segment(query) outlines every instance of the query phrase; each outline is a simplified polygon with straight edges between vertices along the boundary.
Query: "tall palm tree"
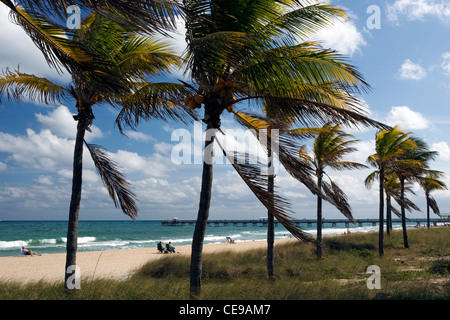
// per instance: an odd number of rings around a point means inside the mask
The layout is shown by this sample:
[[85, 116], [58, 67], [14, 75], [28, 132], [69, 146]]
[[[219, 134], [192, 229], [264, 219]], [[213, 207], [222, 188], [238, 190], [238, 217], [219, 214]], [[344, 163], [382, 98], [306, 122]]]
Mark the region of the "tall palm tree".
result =
[[[267, 101], [278, 106], [285, 118], [293, 118], [298, 122], [311, 124], [312, 119], [324, 123], [333, 118], [358, 124], [374, 124], [361, 114], [359, 104], [350, 94], [369, 87], [361, 75], [340, 56], [333, 51], [321, 49], [316, 43], [298, 42], [330, 22], [334, 16], [344, 16], [343, 11], [327, 4], [318, 4], [308, 1], [280, 0], [183, 0], [186, 15], [187, 70], [192, 81], [192, 90], [203, 99], [204, 120], [208, 133], [205, 148], [199, 209], [193, 239], [191, 261], [191, 295], [197, 297], [201, 289], [202, 249], [211, 198], [212, 176], [211, 150], [216, 140], [216, 132], [220, 130], [220, 122], [223, 111], [240, 102], [246, 101], [252, 104], [262, 104]], [[273, 207], [271, 197], [267, 195], [267, 179], [254, 179], [255, 168], [231, 163], [268, 210], [272, 209], [274, 216], [298, 237], [305, 237], [289, 221], [283, 208], [275, 201]], [[311, 89], [321, 83], [322, 91]], [[256, 186], [256, 182], [265, 184]]]
[[401, 207], [402, 225], [404, 245], [405, 248], [409, 248], [407, 233], [406, 222], [404, 199], [405, 190], [404, 189], [405, 181], [411, 181], [420, 182], [420, 178], [426, 175], [431, 175], [436, 176], [437, 172], [429, 169], [429, 162], [435, 158], [439, 154], [435, 151], [430, 151], [426, 141], [416, 137], [411, 137], [410, 140], [414, 142], [414, 147], [410, 148], [396, 159], [392, 164], [392, 169], [397, 175], [399, 177], [401, 189], [401, 201], [400, 205]]
[[[238, 122], [253, 132], [263, 148], [266, 148], [268, 160], [267, 162], [268, 188], [269, 197], [271, 197], [275, 188], [275, 178], [274, 165], [275, 157], [278, 157], [283, 165], [287, 168], [289, 172], [307, 186], [313, 193], [317, 193], [318, 191], [313, 181], [313, 170], [305, 163], [299, 165], [301, 158], [290, 156], [291, 150], [297, 150], [295, 141], [300, 142], [302, 139], [311, 138], [321, 129], [313, 127], [290, 129], [292, 122], [285, 119], [279, 119], [279, 114], [276, 109], [266, 102], [263, 108], [264, 116], [258, 116], [253, 114], [231, 110]], [[274, 277], [274, 217], [272, 213], [273, 209], [269, 208], [267, 212], [267, 268], [269, 280]], [[269, 205], [274, 205], [272, 201]]]
[[369, 156], [367, 159], [368, 164], [377, 169], [365, 179], [366, 187], [370, 188], [373, 182], [378, 178], [379, 184], [379, 257], [384, 254], [383, 238], [384, 232], [384, 185], [387, 172], [392, 166], [392, 162], [405, 153], [407, 150], [415, 147], [415, 143], [409, 137], [409, 133], [402, 132], [399, 127], [395, 126], [394, 128], [381, 130], [376, 134], [375, 145], [375, 153]]
[[[341, 195], [340, 199], [331, 198], [340, 202], [337, 206], [345, 216], [352, 221], [354, 221], [350, 207], [343, 192], [332, 180], [326, 173], [325, 169], [329, 167], [335, 170], [354, 169], [368, 168], [364, 165], [356, 162], [347, 161], [343, 161], [343, 157], [356, 150], [356, 149], [350, 146], [358, 141], [353, 139], [353, 136], [342, 131], [340, 126], [330, 123], [322, 128], [314, 140], [313, 149], [312, 148], [313, 158], [308, 154], [305, 146], [299, 149], [300, 157], [309, 163], [315, 168], [315, 172], [317, 179], [317, 185], [320, 191], [324, 189], [326, 194], [332, 194]], [[322, 254], [322, 195], [317, 195], [317, 258], [321, 260]], [[328, 177], [330, 183], [323, 181], [324, 175]]]
[[[117, 108], [123, 105], [128, 105], [130, 100], [136, 100], [135, 93], [145, 86], [147, 76], [168, 70], [170, 66], [179, 63], [179, 59], [170, 53], [162, 42], [129, 31], [109, 20], [91, 13], [83, 22], [83, 27], [75, 32], [72, 39], [64, 39], [63, 49], [67, 42], [72, 48], [82, 47], [90, 53], [88, 67], [80, 72], [76, 68], [70, 70], [72, 78], [70, 85], [63, 86], [37, 76], [9, 70], [4, 71], [0, 78], [0, 97], [5, 94], [11, 100], [20, 100], [25, 97], [30, 100], [48, 103], [62, 102], [68, 99], [73, 100], [78, 113], [74, 118], [77, 123], [77, 129], [74, 152], [72, 191], [69, 213], [67, 241], [66, 271], [69, 266], [76, 265], [78, 223], [82, 186], [82, 167], [83, 143], [87, 146], [99, 174], [116, 206], [120, 206], [123, 212], [133, 219], [139, 214], [134, 194], [117, 166], [99, 146], [85, 143], [85, 132], [89, 130], [94, 118], [93, 107], [100, 103], [107, 103]], [[45, 26], [47, 31], [58, 41], [64, 29], [55, 24], [48, 28], [49, 21], [33, 20], [40, 27]], [[68, 50], [66, 60], [76, 60], [76, 53]], [[148, 113], [156, 117], [165, 116], [157, 111]], [[66, 282], [70, 275], [66, 273]], [[177, 113], [174, 108], [171, 113]]]
[[[401, 196], [401, 186], [400, 181], [398, 177], [395, 173], [390, 173], [386, 175], [384, 184], [384, 188], [386, 196], [386, 227], [387, 235], [390, 235], [390, 231], [392, 230], [392, 212], [394, 212], [397, 217], [401, 218], [401, 213], [397, 209], [393, 207], [391, 203], [391, 199], [393, 199], [399, 204], [403, 204], [408, 211], [417, 210], [415, 211], [420, 211], [420, 208], [409, 199]], [[405, 183], [404, 187], [404, 191], [409, 193], [415, 194], [412, 187], [411, 183]]]
[[420, 180], [420, 185], [425, 192], [427, 208], [427, 227], [430, 228], [430, 207], [436, 215], [440, 215], [440, 210], [435, 199], [430, 195], [431, 192], [439, 190], [446, 190], [447, 188], [446, 184], [441, 180], [440, 180], [435, 177], [428, 175], [421, 179]]

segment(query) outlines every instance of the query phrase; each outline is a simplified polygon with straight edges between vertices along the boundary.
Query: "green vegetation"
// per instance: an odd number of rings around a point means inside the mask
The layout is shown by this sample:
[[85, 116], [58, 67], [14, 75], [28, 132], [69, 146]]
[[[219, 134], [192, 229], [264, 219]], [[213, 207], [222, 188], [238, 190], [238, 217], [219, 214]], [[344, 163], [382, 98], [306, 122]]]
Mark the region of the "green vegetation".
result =
[[[254, 250], [245, 253], [231, 252], [204, 255], [203, 274], [202, 299], [214, 300], [241, 299], [287, 300], [294, 299], [450, 299], [450, 228], [413, 229], [409, 232], [410, 248], [405, 250], [401, 231], [393, 231], [390, 237], [385, 237], [385, 254], [381, 258], [377, 253], [378, 233], [368, 233], [328, 237], [324, 238], [323, 258], [317, 261], [315, 245], [296, 242], [276, 246], [274, 261], [276, 266], [274, 279], [268, 280], [266, 268], [266, 249]], [[122, 281], [103, 279], [82, 282], [81, 290], [65, 290], [61, 284], [40, 282], [34, 284], [0, 283], [0, 299], [45, 299], [66, 300], [75, 299], [106, 300], [113, 299], [126, 300], [151, 299], [189, 299], [189, 256], [172, 255], [146, 264], [127, 280]], [[381, 289], [368, 290], [367, 280], [371, 274], [365, 273], [369, 265], [378, 265], [381, 271]]]

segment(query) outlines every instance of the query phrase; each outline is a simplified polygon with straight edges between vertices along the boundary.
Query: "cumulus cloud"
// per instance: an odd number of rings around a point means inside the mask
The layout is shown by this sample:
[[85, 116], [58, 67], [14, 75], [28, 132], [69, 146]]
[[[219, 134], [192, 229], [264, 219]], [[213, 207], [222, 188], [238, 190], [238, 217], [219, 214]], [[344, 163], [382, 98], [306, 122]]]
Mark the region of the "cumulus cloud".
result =
[[427, 74], [427, 73], [424, 68], [408, 59], [406, 59], [398, 71], [398, 76], [400, 79], [413, 80], [422, 80]]
[[352, 56], [356, 53], [361, 51], [361, 47], [365, 46], [367, 44], [361, 32], [359, 32], [354, 22], [350, 20], [340, 21], [342, 20], [335, 20], [331, 26], [321, 30], [314, 38], [314, 40], [319, 41], [323, 47], [332, 49], [336, 50], [340, 53], [346, 55]]
[[398, 24], [401, 17], [403, 17], [410, 21], [418, 20], [422, 21], [428, 18], [436, 18], [443, 22], [448, 23], [450, 16], [450, 3], [446, 0], [397, 0], [393, 3], [387, 5], [387, 16], [389, 20], [397, 24]]
[[387, 119], [387, 124], [392, 126], [399, 125], [402, 129], [409, 130], [409, 129], [416, 130], [426, 129], [430, 126], [430, 122], [420, 113], [412, 110], [407, 106], [394, 106], [389, 113]]
[[31, 73], [41, 77], [48, 77], [55, 80], [58, 79], [65, 82], [70, 80], [70, 77], [66, 73], [62, 76], [58, 74], [55, 70], [50, 68], [45, 60], [44, 56], [27, 35], [21, 27], [11, 22], [9, 18], [9, 9], [5, 6], [1, 5], [0, 8], [0, 43], [3, 43], [0, 47], [0, 68], [3, 69], [7, 67], [15, 70], [20, 64], [20, 71], [27, 73]]
[[142, 177], [161, 177], [165, 175], [168, 171], [173, 169], [172, 163], [170, 159], [162, 155], [157, 153], [147, 156], [140, 155], [135, 152], [131, 152], [124, 150], [119, 150], [115, 153], [110, 153], [112, 159], [118, 163], [123, 169], [126, 174], [137, 174]]
[[11, 154], [9, 159], [19, 164], [28, 168], [41, 169], [51, 171], [57, 170], [72, 163], [72, 158], [71, 151], [74, 145], [73, 141], [66, 138], [59, 138], [47, 129], [37, 132], [31, 129], [27, 129], [25, 136], [16, 136], [6, 133], [0, 132], [0, 151], [6, 152]]
[[431, 146], [431, 150], [434, 150], [439, 152], [439, 157], [443, 160], [450, 160], [450, 148], [447, 142], [441, 141], [443, 142], [437, 142], [432, 144]]
[[[61, 137], [70, 138], [74, 139], [76, 135], [77, 127], [77, 122], [73, 120], [73, 116], [69, 109], [65, 106], [61, 105], [61, 106], [50, 112], [46, 115], [40, 114], [41, 113], [36, 114], [37, 121], [42, 124], [45, 128], [49, 129], [56, 134]], [[90, 128], [92, 132], [86, 132], [86, 140], [89, 141], [94, 139], [103, 137], [103, 134], [99, 128], [94, 125], [93, 124]]]

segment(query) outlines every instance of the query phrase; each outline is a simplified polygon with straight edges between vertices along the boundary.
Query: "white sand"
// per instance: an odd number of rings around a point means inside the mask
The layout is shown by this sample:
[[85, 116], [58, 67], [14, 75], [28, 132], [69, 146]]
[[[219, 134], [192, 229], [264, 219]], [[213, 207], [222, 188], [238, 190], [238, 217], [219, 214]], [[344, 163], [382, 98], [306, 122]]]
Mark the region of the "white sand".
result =
[[[161, 254], [154, 248], [133, 249], [80, 252], [77, 253], [77, 266], [80, 268], [82, 281], [89, 280], [95, 277], [103, 278], [124, 279], [128, 277], [138, 268], [150, 260], [158, 259], [165, 256], [185, 255], [189, 256], [191, 252], [191, 246], [176, 246], [177, 253], [173, 254]], [[0, 280], [27, 282], [36, 282], [41, 280], [48, 281], [63, 281], [65, 270], [65, 253], [60, 254], [46, 254], [39, 256], [26, 256], [0, 257]], [[203, 250], [204, 253], [216, 252], [229, 250], [236, 251], [244, 251], [259, 248], [267, 248], [267, 241], [253, 241], [251, 242], [238, 242], [234, 244], [205, 244]], [[285, 239], [281, 240], [276, 240], [275, 244], [291, 241], [298, 241], [294, 239]]]

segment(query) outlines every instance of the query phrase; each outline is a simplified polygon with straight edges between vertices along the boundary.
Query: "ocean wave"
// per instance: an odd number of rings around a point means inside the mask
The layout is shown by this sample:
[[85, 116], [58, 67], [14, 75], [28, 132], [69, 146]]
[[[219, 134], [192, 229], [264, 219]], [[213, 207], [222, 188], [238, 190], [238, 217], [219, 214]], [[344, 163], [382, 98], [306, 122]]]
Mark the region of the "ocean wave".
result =
[[23, 246], [27, 246], [29, 244], [25, 241], [21, 240], [15, 240], [13, 241], [0, 241], [0, 250], [9, 250], [13, 249], [20, 248]]

